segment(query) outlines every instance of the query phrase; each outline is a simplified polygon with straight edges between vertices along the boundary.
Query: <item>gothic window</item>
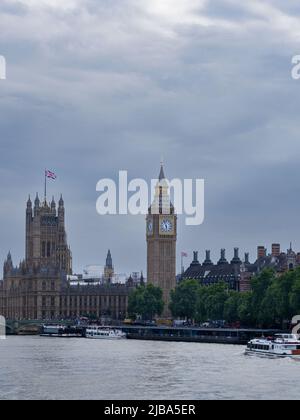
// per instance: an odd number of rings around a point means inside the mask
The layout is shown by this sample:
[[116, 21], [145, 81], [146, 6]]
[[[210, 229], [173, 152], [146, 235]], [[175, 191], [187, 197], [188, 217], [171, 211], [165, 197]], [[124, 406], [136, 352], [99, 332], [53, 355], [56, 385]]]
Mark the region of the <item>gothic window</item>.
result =
[[51, 255], [51, 244], [49, 241], [47, 244], [47, 257], [50, 257]]
[[52, 307], [55, 306], [55, 298], [53, 297], [51, 297], [51, 305]]
[[42, 242], [42, 257], [45, 258], [46, 256], [46, 243], [44, 242]]
[[51, 283], [51, 291], [55, 291], [55, 283], [53, 280]]
[[42, 286], [42, 290], [45, 291], [46, 291], [46, 283], [47, 282], [43, 281]]
[[42, 300], [42, 306], [45, 307], [46, 305], [46, 297], [43, 297]]

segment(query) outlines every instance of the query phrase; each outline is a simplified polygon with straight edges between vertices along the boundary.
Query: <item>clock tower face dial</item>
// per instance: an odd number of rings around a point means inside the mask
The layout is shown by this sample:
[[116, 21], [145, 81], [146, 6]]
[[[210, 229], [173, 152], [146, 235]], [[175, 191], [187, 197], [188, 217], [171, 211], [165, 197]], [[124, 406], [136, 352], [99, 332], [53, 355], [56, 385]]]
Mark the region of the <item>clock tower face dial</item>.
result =
[[174, 220], [172, 217], [168, 217], [162, 216], [161, 218], [160, 216], [159, 226], [160, 234], [163, 235], [173, 235], [175, 230], [174, 228], [175, 224], [174, 225]]

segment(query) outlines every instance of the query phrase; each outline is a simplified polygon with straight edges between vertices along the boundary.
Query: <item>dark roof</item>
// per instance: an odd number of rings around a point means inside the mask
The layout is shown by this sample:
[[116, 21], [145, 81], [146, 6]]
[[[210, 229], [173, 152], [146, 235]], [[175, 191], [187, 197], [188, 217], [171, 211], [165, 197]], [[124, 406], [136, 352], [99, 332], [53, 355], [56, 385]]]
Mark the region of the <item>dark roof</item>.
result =
[[187, 279], [195, 279], [199, 280], [204, 284], [218, 283], [222, 281], [227, 282], [232, 282], [237, 280], [240, 274], [240, 265], [236, 264], [232, 264], [210, 265], [207, 266], [192, 264], [186, 271], [183, 276], [183, 278]]

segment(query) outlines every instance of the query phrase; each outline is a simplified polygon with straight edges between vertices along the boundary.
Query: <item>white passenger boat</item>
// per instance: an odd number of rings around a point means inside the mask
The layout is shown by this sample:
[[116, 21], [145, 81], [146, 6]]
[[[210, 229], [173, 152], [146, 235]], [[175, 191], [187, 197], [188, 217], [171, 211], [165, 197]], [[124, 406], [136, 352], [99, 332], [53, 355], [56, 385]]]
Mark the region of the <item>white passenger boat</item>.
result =
[[115, 340], [126, 339], [127, 337], [125, 333], [124, 333], [120, 330], [107, 327], [106, 327], [91, 326], [86, 328], [86, 335], [85, 333], [86, 338], [93, 339], [102, 339]]
[[299, 336], [292, 334], [278, 334], [274, 336], [276, 337], [254, 339], [249, 342], [245, 351], [245, 354], [250, 355], [257, 355], [275, 357], [283, 357], [300, 358], [300, 345]]

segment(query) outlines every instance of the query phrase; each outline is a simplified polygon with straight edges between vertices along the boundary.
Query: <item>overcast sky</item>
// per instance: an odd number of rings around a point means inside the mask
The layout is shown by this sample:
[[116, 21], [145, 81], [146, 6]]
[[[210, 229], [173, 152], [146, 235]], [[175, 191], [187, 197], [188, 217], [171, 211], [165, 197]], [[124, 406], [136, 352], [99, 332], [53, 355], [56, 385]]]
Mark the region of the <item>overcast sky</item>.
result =
[[34, 196], [37, 190], [43, 196], [43, 172], [45, 167], [56, 172], [59, 179], [49, 185], [49, 196], [63, 194], [65, 199], [68, 237], [73, 253], [75, 271], [80, 272], [87, 264], [104, 264], [107, 248], [111, 249], [116, 272], [146, 271], [145, 217], [100, 217], [96, 212], [96, 182], [102, 178], [116, 178], [119, 170], [129, 170], [129, 178], [142, 177], [148, 180], [158, 176], [160, 160], [164, 157], [166, 175], [171, 178], [204, 178], [206, 183], [206, 216], [204, 224], [198, 227], [185, 227], [183, 218], [179, 220], [178, 252], [198, 250], [203, 261], [205, 249], [211, 249], [213, 259], [218, 260], [220, 248], [227, 248], [227, 258], [232, 257], [234, 247], [239, 247], [242, 253], [249, 251], [254, 261], [257, 246], [280, 242], [285, 251], [292, 240], [295, 250], [300, 250], [300, 83], [291, 78], [291, 56], [300, 53], [300, 3], [295, 0], [37, 0], [0, 0], [0, 54], [7, 59], [7, 81], [0, 81], [0, 261], [10, 249], [15, 263], [24, 257], [25, 204], [29, 193]]

